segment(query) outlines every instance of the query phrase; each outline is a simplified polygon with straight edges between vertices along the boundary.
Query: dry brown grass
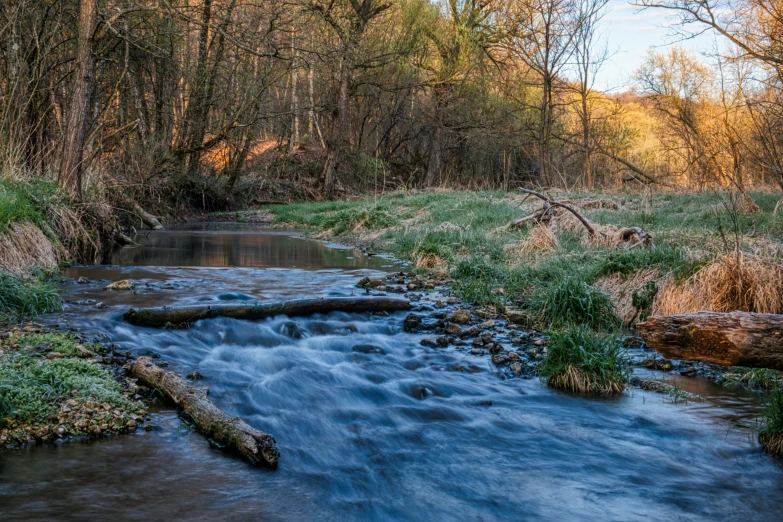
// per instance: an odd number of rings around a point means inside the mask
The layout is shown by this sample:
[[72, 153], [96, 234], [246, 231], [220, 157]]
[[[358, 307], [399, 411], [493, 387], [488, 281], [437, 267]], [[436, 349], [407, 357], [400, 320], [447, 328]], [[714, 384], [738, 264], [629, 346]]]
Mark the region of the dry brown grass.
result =
[[703, 310], [718, 312], [744, 311], [762, 313], [783, 313], [783, 265], [779, 261], [741, 253], [732, 253], [720, 256], [711, 263], [701, 269], [683, 284], [675, 285], [671, 279], [665, 283], [655, 302], [653, 313], [657, 315], [669, 315], [694, 312]]
[[769, 434], [763, 433], [759, 435], [758, 440], [764, 451], [771, 455], [779, 458], [783, 457], [783, 435], [777, 434]]
[[543, 224], [539, 224], [532, 229], [527, 237], [520, 241], [506, 245], [504, 248], [505, 253], [512, 256], [519, 256], [534, 255], [538, 253], [555, 251], [559, 245], [557, 237], [553, 231], [547, 226]]
[[447, 267], [447, 263], [442, 258], [435, 254], [427, 253], [420, 253], [415, 255], [414, 259], [415, 267], [418, 269], [434, 270], [432, 269], [444, 269]]
[[633, 320], [637, 313], [636, 309], [633, 305], [633, 293], [639, 291], [650, 281], [655, 281], [660, 285], [663, 278], [661, 271], [657, 268], [647, 268], [638, 271], [632, 274], [627, 275], [616, 273], [609, 276], [600, 278], [594, 285], [609, 294], [615, 306], [616, 312], [625, 324], [629, 323]]
[[734, 202], [734, 208], [738, 213], [743, 214], [758, 214], [762, 213], [761, 208], [746, 194], [742, 193]]
[[16, 223], [9, 226], [7, 230], [0, 235], [0, 267], [9, 272], [17, 274], [24, 274], [35, 268], [51, 269], [57, 267], [59, 262], [67, 258], [67, 252], [61, 247], [55, 244], [36, 226], [30, 223]]
[[604, 384], [597, 382], [584, 372], [573, 365], [569, 364], [567, 369], [564, 373], [551, 377], [549, 381], [549, 385], [555, 388], [562, 389], [574, 393], [594, 393], [607, 394], [620, 393], [624, 391], [625, 387], [624, 383], [612, 381]]

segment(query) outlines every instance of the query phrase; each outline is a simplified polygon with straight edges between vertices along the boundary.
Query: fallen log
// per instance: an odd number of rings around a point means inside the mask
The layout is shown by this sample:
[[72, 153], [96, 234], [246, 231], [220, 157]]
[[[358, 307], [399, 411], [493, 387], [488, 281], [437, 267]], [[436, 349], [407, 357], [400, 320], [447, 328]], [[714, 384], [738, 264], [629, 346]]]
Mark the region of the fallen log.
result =
[[279, 460], [279, 450], [275, 445], [276, 441], [273, 437], [248, 425], [240, 417], [232, 417], [223, 412], [208, 399], [206, 390], [195, 388], [177, 374], [167, 371], [155, 365], [149, 357], [142, 357], [125, 365], [125, 369], [144, 384], [160, 391], [176, 404], [186, 414], [193, 420], [198, 429], [218, 445], [237, 453], [254, 465], [265, 465], [276, 468]]
[[646, 322], [637, 325], [646, 344], [668, 358], [703, 361], [726, 366], [740, 366], [783, 370], [783, 315], [742, 312], [721, 313], [711, 312], [700, 312], [688, 314], [650, 317]]
[[301, 299], [288, 301], [257, 303], [252, 304], [244, 303], [240, 304], [232, 303], [206, 305], [202, 304], [172, 307], [142, 308], [131, 308], [123, 316], [126, 321], [141, 326], [160, 326], [188, 324], [196, 320], [219, 317], [253, 320], [279, 315], [298, 316], [337, 311], [348, 312], [367, 312], [409, 310], [412, 306], [408, 300], [383, 297], [329, 297], [325, 298]]

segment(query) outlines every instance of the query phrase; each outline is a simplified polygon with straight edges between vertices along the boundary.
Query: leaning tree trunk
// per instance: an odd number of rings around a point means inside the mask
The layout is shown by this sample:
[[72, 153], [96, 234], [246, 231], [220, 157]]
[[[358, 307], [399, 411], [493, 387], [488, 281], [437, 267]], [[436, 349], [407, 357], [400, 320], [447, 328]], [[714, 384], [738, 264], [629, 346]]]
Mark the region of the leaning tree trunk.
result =
[[82, 192], [82, 167], [88, 124], [89, 109], [95, 82], [95, 56], [93, 47], [94, 37], [98, 22], [98, 0], [81, 0], [77, 56], [78, 64], [78, 69], [70, 107], [70, 114], [67, 127], [67, 132], [59, 174], [60, 184], [70, 192], [80, 197]]
[[335, 311], [350, 312], [367, 312], [409, 310], [411, 306], [409, 300], [383, 297], [334, 297], [326, 298], [301, 299], [288, 301], [265, 303], [239, 304], [193, 305], [187, 306], [131, 309], [124, 314], [124, 319], [130, 323], [142, 326], [167, 326], [186, 325], [197, 320], [218, 317], [226, 317], [238, 319], [253, 320], [280, 315], [308, 315]]
[[141, 357], [124, 368], [146, 385], [161, 391], [188, 415], [194, 422], [200, 431], [218, 444], [237, 453], [254, 465], [264, 465], [276, 467], [279, 460], [279, 451], [275, 445], [275, 438], [246, 424], [242, 419], [228, 415], [216, 407], [207, 397], [207, 390], [197, 389], [175, 373], [168, 372], [154, 364], [149, 357]]
[[703, 361], [726, 366], [743, 366], [783, 370], [783, 315], [740, 312], [723, 313], [707, 312], [688, 314], [650, 317], [647, 322], [636, 325], [646, 344], [668, 358]]

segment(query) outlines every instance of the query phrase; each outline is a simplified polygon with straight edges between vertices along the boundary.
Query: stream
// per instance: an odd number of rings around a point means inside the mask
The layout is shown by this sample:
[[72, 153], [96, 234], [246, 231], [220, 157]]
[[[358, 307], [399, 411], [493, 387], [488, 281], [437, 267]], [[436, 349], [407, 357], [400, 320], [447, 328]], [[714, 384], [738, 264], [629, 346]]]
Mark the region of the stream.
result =
[[[98, 441], [34, 447], [0, 454], [0, 520], [575, 520], [779, 520], [783, 504], [783, 467], [760, 450], [754, 438], [760, 398], [750, 392], [720, 386], [699, 377], [681, 378], [679, 384], [705, 400], [674, 404], [667, 395], [635, 389], [613, 398], [585, 398], [554, 391], [535, 379], [508, 378], [486, 357], [459, 350], [421, 347], [423, 335], [402, 333], [404, 313], [382, 316], [338, 313], [291, 319], [283, 317], [251, 322], [222, 318], [198, 321], [191, 329], [170, 330], [136, 327], [122, 321], [122, 313], [132, 306], [362, 294], [354, 285], [364, 276], [376, 278], [404, 268], [394, 260], [303, 238], [297, 234], [244, 225], [199, 224], [136, 236], [142, 246], [121, 250], [110, 265], [67, 268], [67, 278], [88, 277], [89, 284], [65, 283], [67, 310], [44, 320], [108, 339], [134, 354], [158, 357], [179, 374], [200, 373], [213, 401], [223, 410], [276, 437], [282, 455], [278, 470], [257, 469], [211, 446], [205, 438], [182, 423], [173, 409], [162, 409], [150, 415], [151, 430]], [[135, 292], [107, 291], [105, 285], [125, 278], [138, 282]]]

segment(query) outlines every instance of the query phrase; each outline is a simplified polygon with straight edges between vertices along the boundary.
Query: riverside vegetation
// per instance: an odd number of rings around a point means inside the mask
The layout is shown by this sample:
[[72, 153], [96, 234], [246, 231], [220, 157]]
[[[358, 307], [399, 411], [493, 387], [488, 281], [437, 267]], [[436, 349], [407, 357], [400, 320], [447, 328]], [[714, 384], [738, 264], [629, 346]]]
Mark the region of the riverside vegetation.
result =
[[30, 441], [52, 442], [72, 438], [91, 438], [131, 431], [141, 424], [144, 413], [141, 403], [132, 398], [137, 390], [134, 384], [118, 375], [118, 365], [112, 365], [105, 346], [82, 342], [71, 334], [51, 330], [31, 323], [15, 325], [40, 314], [59, 311], [64, 306], [59, 289], [58, 267], [72, 260], [93, 261], [99, 249], [98, 228], [82, 224], [91, 222], [84, 217], [91, 211], [80, 208], [53, 183], [1, 179], [0, 184], [0, 448], [24, 446]]
[[[641, 226], [654, 237], [654, 246], [634, 248], [588, 237], [583, 226], [566, 214], [521, 228], [508, 225], [536, 208], [536, 203], [523, 195], [510, 192], [416, 192], [338, 202], [305, 203], [270, 207], [277, 225], [307, 229], [314, 237], [356, 243], [371, 251], [382, 249], [412, 262], [418, 272], [449, 280], [451, 289], [464, 303], [510, 317], [523, 328], [536, 328], [549, 333], [547, 356], [536, 370], [553, 387], [581, 393], [616, 393], [629, 386], [629, 363], [619, 339], [628, 327], [654, 313], [665, 314], [693, 311], [704, 303], [719, 311], [738, 309], [778, 313], [783, 311], [781, 266], [783, 218], [775, 212], [778, 201], [776, 194], [752, 193], [759, 210], [745, 211], [740, 200], [726, 193], [573, 193], [556, 195], [579, 209], [594, 227], [609, 232], [625, 226]], [[24, 329], [6, 330], [7, 341], [0, 356], [5, 445], [18, 444], [26, 437], [54, 441], [60, 436], [93, 436], [115, 433], [136, 425], [140, 406], [125, 396], [111, 373], [101, 368], [95, 358], [73, 352], [76, 340], [57, 332], [44, 332], [45, 337], [22, 342]], [[6, 325], [61, 308], [56, 268], [69, 260], [86, 259], [100, 251], [99, 234], [76, 219], [76, 205], [53, 185], [6, 181], [0, 186], [0, 240], [11, 245], [2, 258], [0, 311]], [[735, 369], [720, 376], [724, 381], [765, 389], [771, 398], [761, 442], [770, 449], [780, 432], [774, 406], [777, 394], [777, 372]], [[91, 408], [101, 400], [119, 414], [123, 422], [93, 422], [86, 416], [78, 427], [53, 419], [64, 408]], [[19, 382], [32, 381], [26, 393], [11, 393]], [[30, 431], [36, 422], [49, 427], [37, 432]], [[83, 216], [97, 212], [82, 209]]]
[[[552, 386], [572, 391], [604, 393], [622, 391], [629, 383], [628, 361], [618, 340], [621, 333], [652, 314], [687, 313], [705, 308], [717, 311], [742, 310], [769, 313], [783, 313], [783, 215], [777, 214], [778, 194], [755, 193], [751, 196], [756, 205], [745, 206], [743, 198], [724, 193], [561, 193], [556, 198], [569, 201], [595, 226], [609, 231], [628, 226], [640, 226], [653, 236], [653, 247], [631, 248], [594, 240], [566, 214], [519, 230], [508, 224], [535, 210], [537, 204], [523, 195], [504, 192], [431, 192], [415, 194], [401, 194], [343, 202], [308, 203], [269, 207], [277, 225], [307, 229], [313, 237], [356, 243], [369, 251], [384, 250], [411, 261], [417, 270], [451, 278], [453, 291], [464, 302], [523, 320], [526, 326], [550, 331], [548, 356], [538, 367], [538, 374]], [[718, 375], [726, 383], [741, 383], [768, 392], [769, 403], [759, 442], [771, 453], [779, 455], [780, 425], [780, 393], [776, 385], [777, 371], [736, 369]]]

